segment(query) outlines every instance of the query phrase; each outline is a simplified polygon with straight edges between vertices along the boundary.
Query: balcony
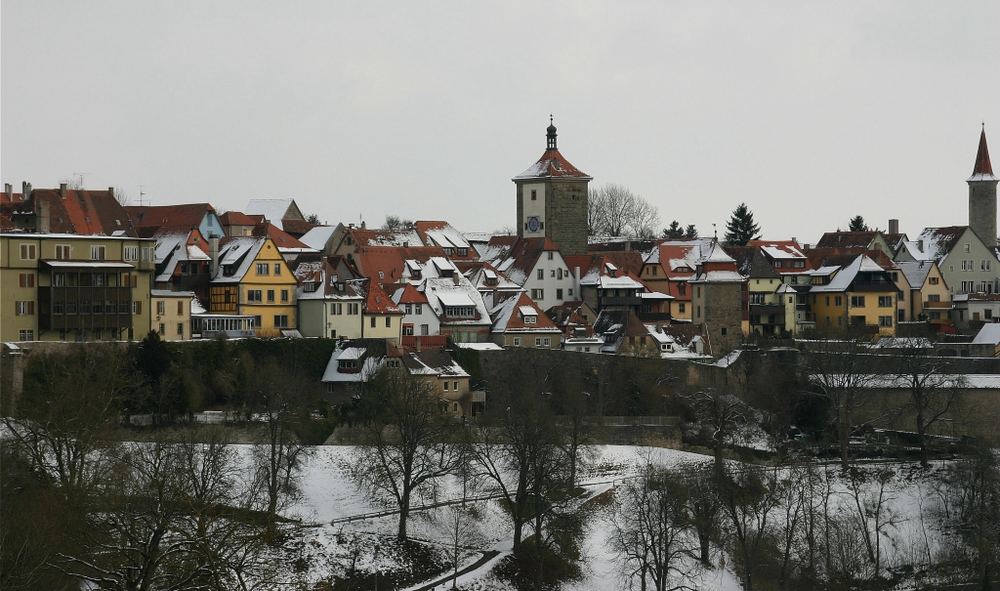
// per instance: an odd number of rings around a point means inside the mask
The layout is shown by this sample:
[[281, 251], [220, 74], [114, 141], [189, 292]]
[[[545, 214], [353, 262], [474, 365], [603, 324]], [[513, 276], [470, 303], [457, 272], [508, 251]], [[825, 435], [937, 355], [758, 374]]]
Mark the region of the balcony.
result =
[[64, 287], [38, 287], [39, 326], [40, 330], [62, 330], [127, 329], [132, 327], [132, 289], [128, 287], [66, 286]]

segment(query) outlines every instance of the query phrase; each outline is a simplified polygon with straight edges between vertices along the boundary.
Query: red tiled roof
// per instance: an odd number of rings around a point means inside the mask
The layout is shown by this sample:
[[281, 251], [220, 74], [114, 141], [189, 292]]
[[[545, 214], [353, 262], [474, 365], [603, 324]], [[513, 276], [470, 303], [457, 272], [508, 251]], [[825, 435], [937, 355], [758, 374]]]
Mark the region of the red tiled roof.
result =
[[[412, 259], [423, 262], [434, 256], [445, 256], [443, 249], [439, 247], [394, 247], [362, 246], [353, 255], [353, 260], [362, 276], [367, 277], [378, 282], [393, 283], [401, 279], [406, 259]], [[378, 276], [381, 271], [382, 277]]]
[[816, 245], [818, 247], [849, 247], [866, 248], [875, 238], [879, 231], [838, 231], [836, 232], [825, 232]]
[[402, 314], [402, 312], [379, 285], [374, 281], [369, 281], [367, 291], [365, 303], [365, 312], [371, 314]]
[[125, 206], [133, 227], [138, 230], [149, 229], [159, 230], [165, 228], [189, 230], [198, 227], [207, 213], [214, 212], [214, 208], [208, 203], [188, 203], [158, 206]]
[[301, 236], [317, 225], [305, 220], [288, 219], [282, 221], [282, 227], [284, 231], [292, 235]]
[[[549, 318], [526, 293], [522, 292], [514, 305], [515, 309], [507, 321], [506, 330], [519, 329], [558, 329], [557, 325]], [[529, 307], [535, 310], [537, 317], [535, 324], [525, 324], [519, 310], [521, 306]]]
[[104, 234], [109, 235], [116, 231], [130, 232], [128, 214], [117, 200], [111, 190], [88, 190], [66, 189], [64, 196], [59, 189], [33, 189], [29, 198], [14, 209], [32, 209], [37, 213], [36, 204], [41, 203], [48, 208], [49, 228], [50, 232], [61, 232], [83, 234]]
[[257, 225], [254, 230], [254, 235], [261, 235], [265, 233], [275, 244], [276, 248], [301, 248], [308, 249], [308, 246], [286, 232], [278, 228], [271, 223], [267, 223], [266, 227], [261, 224]]
[[536, 163], [520, 174], [514, 179], [541, 178], [571, 178], [590, 179], [589, 175], [579, 170], [561, 155], [558, 149], [551, 148], [546, 150]]
[[984, 174], [993, 175], [993, 172], [989, 156], [987, 142], [985, 134], [985, 128], [982, 128], [975, 164], [973, 172], [973, 175], [980, 174]]
[[418, 303], [425, 304], [428, 302], [426, 295], [418, 290], [414, 285], [408, 283], [403, 286], [402, 291], [398, 304], [414, 304]]
[[252, 218], [244, 213], [236, 211], [227, 211], [220, 216], [220, 221], [223, 226], [251, 226], [256, 225], [256, 221]]

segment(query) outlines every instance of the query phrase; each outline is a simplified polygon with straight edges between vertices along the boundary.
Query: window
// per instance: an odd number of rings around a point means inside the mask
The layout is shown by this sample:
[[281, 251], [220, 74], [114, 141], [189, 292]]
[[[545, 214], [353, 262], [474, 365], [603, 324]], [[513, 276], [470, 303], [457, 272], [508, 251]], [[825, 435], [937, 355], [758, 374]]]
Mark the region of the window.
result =
[[15, 315], [20, 316], [34, 315], [34, 301], [15, 301]]
[[373, 315], [371, 318], [370, 316], [370, 328], [375, 328], [376, 326], [376, 319]]
[[20, 260], [35, 260], [37, 257], [36, 244], [21, 243], [19, 248], [20, 252]]
[[970, 245], [969, 243], [965, 243], [964, 245], [963, 243], [963, 250], [965, 253], [969, 253], [970, 251]]
[[990, 261], [986, 259], [982, 259], [984, 260], [981, 260], [981, 271], [990, 271], [991, 269]]
[[275, 328], [287, 328], [289, 324], [288, 315], [281, 314], [279, 315], [274, 315], [274, 324]]
[[535, 324], [537, 319], [537, 315], [524, 315], [523, 318], [525, 324]]
[[684, 302], [679, 302], [678, 305], [678, 312], [681, 313], [685, 313], [686, 311], [686, 306]]
[[540, 337], [536, 337], [535, 340], [535, 347], [540, 347], [542, 341]]
[[930, 277], [929, 280], [929, 284], [932, 285], [938, 285], [939, 283], [939, 278], [937, 277]]
[[512, 342], [513, 346], [520, 346], [520, 337], [514, 337]]
[[551, 338], [545, 337], [547, 338], [543, 338], [543, 346], [546, 347], [550, 347], [551, 340], [549, 339]]
[[258, 289], [252, 289], [247, 291], [247, 302], [254, 302], [258, 303], [262, 301], [262, 290]]
[[405, 313], [406, 314], [408, 315], [412, 314], [412, 304], [407, 303], [404, 307]]
[[850, 296], [850, 303], [851, 307], [865, 307], [865, 296], [855, 296]]
[[269, 289], [268, 291], [267, 289], [267, 302], [270, 303], [274, 303], [275, 301], [275, 292], [273, 289]]
[[165, 326], [163, 323], [159, 323], [158, 328], [158, 334], [162, 336], [163, 335], [165, 334]]
[[287, 289], [283, 289], [282, 291], [281, 289], [281, 302], [284, 303], [288, 303], [289, 301], [289, 293]]
[[720, 330], [720, 335], [722, 336], [726, 336], [727, 334], [727, 327], [721, 327]]
[[184, 333], [184, 324], [182, 323], [177, 323], [176, 329], [177, 331], [177, 336], [182, 337], [183, 337]]
[[34, 340], [34, 334], [33, 330], [29, 329], [19, 330], [19, 341], [30, 341]]
[[993, 317], [993, 310], [988, 308], [984, 310], [984, 314], [986, 319], [992, 319]]
[[143, 247], [140, 249], [141, 257], [141, 261], [148, 261], [152, 260], [152, 251], [151, 247]]
[[532, 189], [530, 193], [531, 197], [531, 200], [535, 201], [536, 199], [537, 201], [537, 191], [538, 190]]
[[69, 244], [57, 244], [55, 247], [55, 258], [58, 260], [67, 260], [71, 258], [71, 248]]
[[421, 324], [420, 332], [422, 336], [428, 336], [429, 334], [429, 325], [427, 324]]
[[255, 315], [253, 318], [253, 323], [251, 328], [255, 328], [253, 327], [260, 328], [262, 325], [262, 316], [260, 315]]
[[763, 304], [766, 294], [762, 292], [751, 292], [750, 295], [750, 304], [754, 304], [758, 305]]
[[165, 313], [165, 306], [166, 308], [165, 301], [156, 301], [156, 314], [159, 315], [164, 315]]
[[282, 268], [280, 263], [274, 263], [273, 268], [274, 266], [274, 275], [276, 276], [280, 276], [281, 274], [281, 270]]
[[443, 390], [445, 391], [449, 391], [449, 385], [450, 385], [448, 381], [444, 381], [443, 384]]
[[878, 307], [892, 307], [893, 303], [891, 296], [878, 296]]
[[547, 260], [551, 260], [550, 261], [554, 259], [554, 254], [552, 251], [548, 251], [547, 254]]
[[971, 293], [974, 289], [974, 281], [961, 281], [961, 291], [965, 293]]
[[179, 300], [178, 302], [177, 300], [177, 315], [183, 316], [184, 312], [184, 304], [183, 300]]
[[893, 318], [890, 314], [890, 316], [879, 316], [879, 327], [893, 327]]
[[938, 294], [929, 294], [928, 297], [928, 302], [940, 302], [940, 295]]
[[686, 284], [684, 283], [680, 283], [677, 285], [677, 289], [678, 295], [683, 296], [686, 294]]
[[101, 245], [92, 245], [90, 249], [90, 259], [96, 261], [101, 261], [105, 260], [106, 250], [105, 246]]
[[19, 287], [24, 288], [33, 288], [35, 285], [35, 277], [34, 273], [19, 273]]
[[138, 246], [124, 246], [123, 251], [123, 260], [128, 261], [138, 261]]
[[843, 302], [842, 296], [835, 296], [834, 304], [838, 307], [842, 306], [842, 302]]
[[539, 280], [543, 280], [544, 278], [544, 269], [538, 269], [537, 272], [537, 279]]
[[544, 299], [544, 289], [531, 289], [531, 298], [537, 302]]
[[415, 314], [419, 315], [422, 314], [422, 304], [418, 303], [416, 304], [415, 305]]
[[402, 334], [405, 336], [413, 336], [414, 334], [414, 328], [412, 324], [404, 324], [402, 327]]
[[386, 328], [390, 328], [391, 326], [391, 317], [387, 316], [385, 318], [385, 326]]
[[140, 301], [134, 301], [133, 300], [132, 305], [133, 314], [138, 315], [142, 313], [142, 302]]
[[550, 272], [550, 277], [555, 278], [556, 278], [556, 271], [555, 269], [551, 269]]
[[256, 263], [256, 271], [257, 275], [263, 276], [267, 276], [269, 273], [269, 265], [266, 263]]

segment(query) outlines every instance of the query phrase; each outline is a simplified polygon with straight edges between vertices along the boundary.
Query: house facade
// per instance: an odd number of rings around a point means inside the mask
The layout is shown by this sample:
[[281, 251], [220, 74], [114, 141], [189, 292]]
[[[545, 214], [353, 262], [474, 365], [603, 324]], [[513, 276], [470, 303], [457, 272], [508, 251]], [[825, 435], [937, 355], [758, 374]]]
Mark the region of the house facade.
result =
[[298, 324], [296, 294], [297, 280], [271, 238], [252, 236], [229, 238], [220, 248], [220, 260], [218, 270], [211, 281], [209, 311], [214, 314], [234, 314], [254, 317], [255, 336], [268, 337], [281, 336], [283, 330], [295, 330]]

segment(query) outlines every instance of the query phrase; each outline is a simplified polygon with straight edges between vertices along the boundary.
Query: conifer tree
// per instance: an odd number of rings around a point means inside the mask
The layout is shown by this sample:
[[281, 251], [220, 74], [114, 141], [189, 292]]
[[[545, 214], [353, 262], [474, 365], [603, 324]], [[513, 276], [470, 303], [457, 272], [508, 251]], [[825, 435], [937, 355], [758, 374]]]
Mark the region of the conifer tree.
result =
[[869, 229], [864, 220], [863, 216], [859, 215], [852, 217], [849, 223], [849, 231], [855, 232], [868, 231]]
[[730, 219], [727, 223], [726, 232], [724, 239], [727, 244], [734, 245], [746, 245], [750, 240], [759, 238], [760, 232], [760, 227], [754, 222], [753, 215], [745, 203], [741, 203], [733, 212]]

